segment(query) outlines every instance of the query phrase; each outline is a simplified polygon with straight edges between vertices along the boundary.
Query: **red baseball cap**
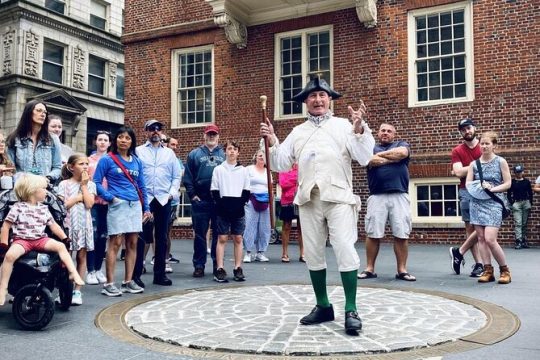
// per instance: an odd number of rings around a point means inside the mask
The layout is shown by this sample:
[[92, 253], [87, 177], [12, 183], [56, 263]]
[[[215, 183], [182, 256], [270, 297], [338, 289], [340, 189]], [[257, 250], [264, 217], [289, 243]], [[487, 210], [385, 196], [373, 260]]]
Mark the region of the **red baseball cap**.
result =
[[219, 134], [219, 129], [217, 125], [213, 124], [208, 124], [204, 129], [204, 133], [207, 134], [211, 132], [215, 132], [215, 133]]

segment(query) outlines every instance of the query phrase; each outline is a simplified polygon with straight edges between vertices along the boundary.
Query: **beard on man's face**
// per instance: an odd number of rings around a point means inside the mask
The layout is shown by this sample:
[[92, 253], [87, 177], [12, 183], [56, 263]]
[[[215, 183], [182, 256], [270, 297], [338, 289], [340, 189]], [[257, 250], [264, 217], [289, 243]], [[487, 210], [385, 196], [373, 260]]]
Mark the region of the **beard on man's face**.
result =
[[471, 141], [476, 137], [476, 133], [474, 132], [472, 133], [468, 133], [462, 134], [463, 139], [466, 141]]
[[157, 143], [155, 142], [160, 142], [161, 140], [161, 136], [158, 134], [153, 134], [150, 138], [150, 142]]

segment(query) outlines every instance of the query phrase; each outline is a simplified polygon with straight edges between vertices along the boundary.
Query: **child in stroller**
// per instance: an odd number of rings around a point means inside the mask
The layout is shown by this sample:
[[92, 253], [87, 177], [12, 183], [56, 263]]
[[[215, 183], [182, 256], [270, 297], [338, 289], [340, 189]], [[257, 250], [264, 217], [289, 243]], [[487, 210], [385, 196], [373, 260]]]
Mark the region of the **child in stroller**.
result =
[[[10, 229], [13, 229], [13, 242], [6, 254], [0, 270], [0, 306], [4, 304], [8, 290], [8, 285], [15, 261], [26, 253], [33, 250], [51, 252], [56, 252], [68, 270], [70, 279], [80, 286], [85, 284], [76, 270], [75, 266], [63, 242], [69, 241], [64, 231], [55, 221], [47, 206], [42, 203], [47, 195], [47, 180], [43, 177], [31, 174], [22, 174], [16, 182], [14, 190], [19, 201], [13, 205], [5, 219], [1, 229], [0, 238], [0, 244], [7, 248]], [[53, 234], [63, 241], [61, 243], [46, 236], [45, 230], [47, 226]]]

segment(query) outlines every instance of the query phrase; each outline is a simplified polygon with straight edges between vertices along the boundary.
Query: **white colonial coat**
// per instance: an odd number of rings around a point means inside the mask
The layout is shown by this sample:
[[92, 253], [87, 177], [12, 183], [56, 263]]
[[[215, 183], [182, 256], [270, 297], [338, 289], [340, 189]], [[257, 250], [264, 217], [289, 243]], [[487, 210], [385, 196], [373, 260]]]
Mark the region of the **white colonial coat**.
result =
[[355, 204], [356, 200], [353, 191], [351, 161], [356, 160], [361, 166], [366, 166], [373, 155], [375, 140], [369, 127], [363, 122], [364, 134], [354, 134], [352, 124], [346, 119], [333, 116], [329, 119], [323, 121], [318, 125], [309, 120], [295, 127], [281, 145], [278, 140], [270, 149], [270, 161], [271, 169], [275, 171], [285, 171], [291, 168], [294, 162], [298, 162], [298, 189], [294, 203], [301, 206], [310, 200], [311, 191], [316, 184], [320, 191], [320, 200], [334, 203]]

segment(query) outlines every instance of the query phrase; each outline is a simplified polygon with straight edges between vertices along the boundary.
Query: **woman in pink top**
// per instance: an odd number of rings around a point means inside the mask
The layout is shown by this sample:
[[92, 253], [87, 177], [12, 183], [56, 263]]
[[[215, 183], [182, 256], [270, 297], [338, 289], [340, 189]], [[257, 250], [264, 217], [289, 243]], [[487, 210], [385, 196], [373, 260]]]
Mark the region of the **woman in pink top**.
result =
[[280, 201], [281, 205], [280, 218], [283, 222], [282, 235], [282, 256], [281, 261], [286, 263], [290, 262], [288, 255], [288, 246], [293, 219], [297, 219], [297, 227], [298, 241], [300, 254], [299, 261], [304, 263], [303, 248], [303, 243], [302, 239], [300, 221], [294, 210], [294, 203], [293, 203], [297, 188], [297, 180], [298, 176], [296, 163], [294, 164], [291, 170], [287, 172], [283, 172], [279, 173], [279, 184], [281, 188], [281, 199]]
[[[91, 211], [94, 230], [94, 251], [87, 252], [87, 270], [86, 283], [89, 285], [94, 285], [106, 283], [106, 276], [101, 270], [106, 248], [107, 236], [107, 219], [108, 203], [100, 197], [96, 195], [94, 205]], [[106, 154], [110, 144], [110, 133], [106, 131], [98, 131], [95, 138], [96, 148], [96, 152], [89, 156], [89, 166], [88, 171], [90, 179], [92, 179], [98, 162], [102, 156]], [[106, 186], [106, 179], [102, 185]]]

